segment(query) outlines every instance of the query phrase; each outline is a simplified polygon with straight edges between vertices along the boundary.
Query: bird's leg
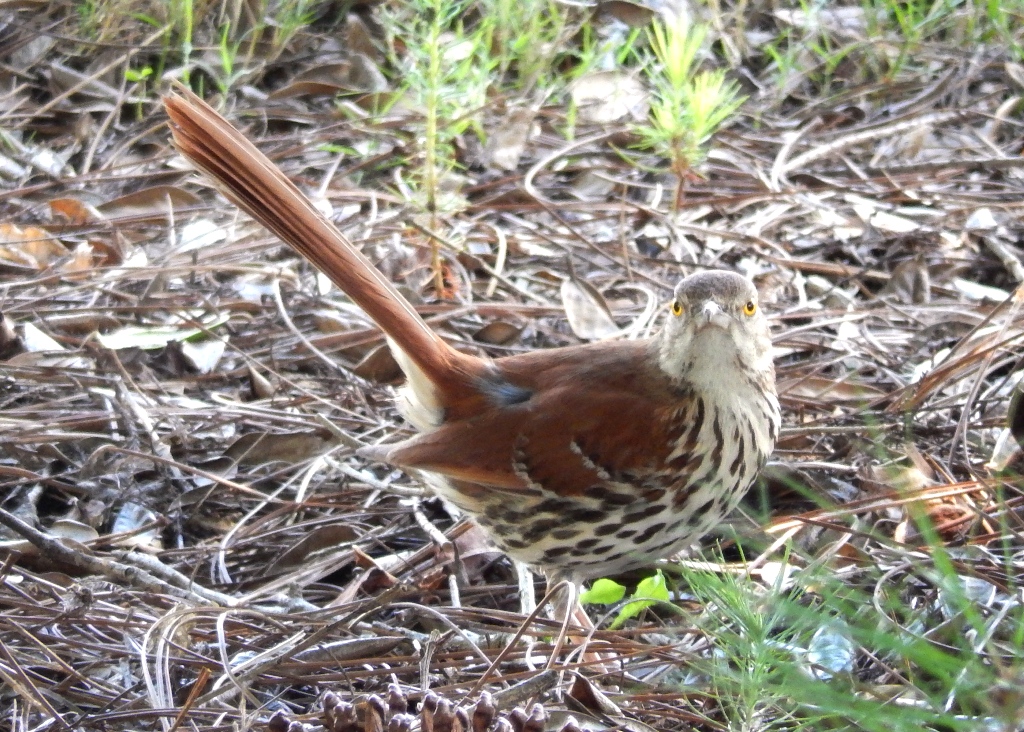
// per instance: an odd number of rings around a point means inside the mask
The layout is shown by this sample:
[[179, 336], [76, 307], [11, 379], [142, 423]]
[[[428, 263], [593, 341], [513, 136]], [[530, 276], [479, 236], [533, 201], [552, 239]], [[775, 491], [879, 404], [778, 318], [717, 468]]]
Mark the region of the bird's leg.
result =
[[520, 601], [520, 613], [525, 616], [531, 615], [537, 606], [534, 582], [534, 578], [533, 571], [525, 563], [513, 560], [514, 568], [516, 572], [517, 578]]
[[[548, 664], [548, 668], [552, 667], [559, 656], [568, 636], [568, 627], [575, 614], [575, 609], [578, 605], [578, 585], [570, 580], [551, 575], [547, 579], [547, 591], [544, 600], [552, 602], [552, 618], [561, 623]], [[593, 629], [593, 625], [588, 618], [589, 628]], [[583, 638], [582, 646], [586, 644], [587, 639]]]
[[[534, 581], [534, 575], [529, 566], [522, 562], [513, 559], [513, 564], [517, 577], [520, 602], [520, 613], [525, 617], [532, 617], [537, 609], [537, 602]], [[537, 639], [534, 635], [525, 634], [522, 639], [526, 646], [525, 660], [529, 669], [535, 670], [532, 660], [533, 656], [533, 650]]]

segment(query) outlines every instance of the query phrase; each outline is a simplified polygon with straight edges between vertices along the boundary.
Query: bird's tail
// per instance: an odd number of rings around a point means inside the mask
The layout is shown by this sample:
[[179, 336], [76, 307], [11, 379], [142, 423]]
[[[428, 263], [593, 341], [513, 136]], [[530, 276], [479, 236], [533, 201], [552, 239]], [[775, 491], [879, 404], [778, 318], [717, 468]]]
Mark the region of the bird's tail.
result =
[[443, 408], [443, 394], [458, 387], [451, 382], [467, 375], [468, 358], [453, 349], [431, 330], [409, 303], [354, 245], [321, 213], [275, 165], [222, 116], [190, 91], [180, 87], [163, 100], [171, 122], [170, 128], [178, 150], [217, 183], [220, 190], [233, 202], [313, 263], [369, 315], [385, 333], [414, 390], [419, 399]]

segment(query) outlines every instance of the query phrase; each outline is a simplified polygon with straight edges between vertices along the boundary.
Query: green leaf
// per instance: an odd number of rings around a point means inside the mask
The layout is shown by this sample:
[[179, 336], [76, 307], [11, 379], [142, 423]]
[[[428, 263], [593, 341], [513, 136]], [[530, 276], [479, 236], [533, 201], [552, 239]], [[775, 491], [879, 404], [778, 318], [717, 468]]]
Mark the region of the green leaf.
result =
[[628, 602], [622, 609], [609, 628], [614, 629], [621, 627], [626, 621], [636, 616], [646, 608], [660, 602], [667, 602], [669, 598], [668, 587], [663, 573], [659, 570], [654, 576], [645, 579], [638, 584], [637, 589]]
[[131, 13], [130, 17], [155, 27], [160, 27], [162, 23], [152, 16], [141, 13]]
[[634, 597], [645, 597], [657, 601], [667, 602], [670, 598], [666, 580], [663, 573], [659, 570], [656, 574], [643, 580], [639, 583]]
[[125, 72], [125, 77], [128, 82], [137, 82], [142, 81], [149, 77], [153, 74], [153, 69], [148, 66], [141, 69], [127, 69]]
[[579, 600], [583, 604], [589, 604], [610, 605], [615, 603], [624, 598], [626, 587], [608, 579], [603, 578], [595, 581], [591, 588], [582, 593]]

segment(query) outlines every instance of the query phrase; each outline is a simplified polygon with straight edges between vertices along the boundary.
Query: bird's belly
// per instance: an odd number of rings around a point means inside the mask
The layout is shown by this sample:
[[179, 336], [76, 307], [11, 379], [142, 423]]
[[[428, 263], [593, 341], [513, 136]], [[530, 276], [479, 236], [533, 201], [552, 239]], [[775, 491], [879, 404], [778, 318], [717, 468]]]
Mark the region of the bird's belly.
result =
[[732, 511], [751, 484], [767, 456], [757, 447], [757, 440], [748, 440], [746, 449], [728, 441], [720, 451], [707, 447], [690, 453], [684, 465], [665, 466], [664, 470], [629, 482], [605, 481], [579, 496], [560, 496], [550, 492], [505, 492], [433, 476], [431, 482], [437, 492], [481, 525], [499, 548], [513, 558], [552, 576], [577, 581], [613, 575], [646, 567], [695, 543]]
[[437, 493], [475, 520], [508, 555], [553, 577], [579, 581], [635, 570], [669, 556], [696, 542], [733, 510], [754, 479], [773, 448], [778, 431], [779, 412], [774, 393], [737, 390], [724, 396], [683, 394], [680, 409], [670, 410], [666, 429], [650, 431], [650, 461], [642, 466], [616, 469], [613, 458], [605, 466], [601, 449], [592, 452], [580, 446], [576, 436], [570, 436], [570, 452], [594, 476], [591, 485], [568, 492], [544, 488], [557, 473], [549, 465], [530, 464], [511, 454], [512, 470], [523, 477], [524, 486], [506, 490], [433, 474], [426, 477]]

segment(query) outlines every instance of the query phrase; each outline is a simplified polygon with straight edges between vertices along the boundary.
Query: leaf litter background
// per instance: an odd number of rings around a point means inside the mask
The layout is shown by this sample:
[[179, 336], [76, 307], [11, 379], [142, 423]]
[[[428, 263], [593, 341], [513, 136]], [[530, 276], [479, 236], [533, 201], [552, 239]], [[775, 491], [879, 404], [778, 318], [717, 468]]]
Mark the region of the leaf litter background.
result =
[[[597, 631], [632, 678], [596, 668], [561, 678], [544, 669], [556, 625], [542, 616], [510, 648], [498, 668], [484, 673], [523, 625], [512, 567], [404, 475], [353, 458], [354, 447], [404, 430], [390, 405], [388, 385], [397, 373], [372, 325], [307, 265], [224, 202], [173, 153], [156, 93], [124, 81], [128, 46], [156, 55], [149, 26], [131, 25], [130, 38], [78, 46], [68, 17], [29, 2], [27, 12], [4, 10], [0, 246], [0, 504], [4, 511], [0, 597], [0, 710], [12, 728], [287, 727], [287, 719], [365, 730], [379, 723], [457, 726], [453, 705], [478, 714], [469, 725], [483, 730], [497, 709], [513, 729], [560, 729], [568, 710], [591, 727], [678, 728], [722, 723], [713, 694], [703, 694], [686, 669], [715, 646], [695, 628], [696, 602], [681, 616], [651, 611], [617, 631]], [[497, 95], [479, 113], [489, 144], [466, 132], [455, 141], [464, 172], [454, 205], [440, 217], [448, 287], [440, 299], [430, 285], [428, 219], [404, 198], [414, 167], [417, 114], [400, 104], [378, 118], [359, 112], [368, 95], [394, 90], [370, 39], [375, 10], [364, 8], [328, 33], [325, 15], [242, 80], [225, 109], [408, 294], [437, 329], [466, 348], [493, 355], [651, 330], [674, 281], [697, 266], [732, 267], [755, 278], [772, 319], [786, 430], [768, 473], [722, 540], [725, 560], [738, 561], [737, 531], [749, 561], [747, 583], [772, 588], [783, 574], [784, 539], [796, 567], [819, 562], [860, 582], [889, 583], [926, 618], [938, 601], [918, 518], [928, 516], [984, 614], [1015, 606], [1020, 496], [1014, 443], [1003, 428], [1020, 365], [1021, 201], [1020, 69], [999, 50], [923, 46], [916, 73], [879, 83], [839, 68], [832, 94], [823, 94], [800, 72], [780, 82], [750, 48], [736, 68], [750, 98], [737, 122], [717, 136], [703, 179], [690, 181], [680, 214], [667, 213], [673, 183], [651, 154], [622, 155], [647, 92], [631, 75], [594, 71], [545, 103]], [[866, 686], [897, 683], [878, 659], [854, 648], [838, 665]], [[751, 29], [801, 28], [798, 12], [751, 13]], [[572, 142], [564, 135], [568, 97], [580, 105]], [[855, 23], [824, 28], [838, 38], [859, 32]], [[569, 646], [557, 668], [580, 662]], [[483, 688], [496, 696], [474, 707]]]

